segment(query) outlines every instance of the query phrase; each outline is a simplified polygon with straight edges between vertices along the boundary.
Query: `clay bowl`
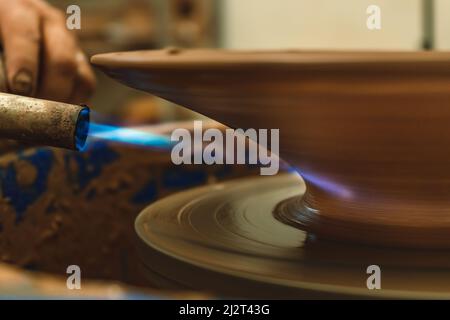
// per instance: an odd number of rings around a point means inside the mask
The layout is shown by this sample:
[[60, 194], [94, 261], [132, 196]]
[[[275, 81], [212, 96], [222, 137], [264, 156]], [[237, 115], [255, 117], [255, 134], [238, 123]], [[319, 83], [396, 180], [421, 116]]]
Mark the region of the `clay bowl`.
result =
[[284, 221], [308, 230], [323, 238], [392, 246], [429, 247], [450, 247], [450, 53], [398, 52], [237, 52], [211, 50], [171, 50], [113, 53], [94, 56], [92, 62], [113, 78], [131, 87], [146, 91], [189, 108], [235, 128], [280, 129], [280, 156], [298, 170], [306, 182], [307, 192], [300, 198], [288, 199], [279, 205], [277, 216]]

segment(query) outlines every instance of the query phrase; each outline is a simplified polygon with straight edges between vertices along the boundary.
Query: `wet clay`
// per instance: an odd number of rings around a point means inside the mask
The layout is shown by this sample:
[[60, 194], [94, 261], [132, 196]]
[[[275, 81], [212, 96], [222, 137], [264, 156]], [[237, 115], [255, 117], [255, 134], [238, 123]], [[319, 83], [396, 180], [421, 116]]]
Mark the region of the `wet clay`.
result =
[[160, 50], [104, 54], [92, 57], [92, 62], [110, 76], [131, 87], [149, 92], [194, 110], [235, 128], [280, 129], [280, 156], [291, 164], [304, 178], [307, 190], [304, 196], [283, 204], [279, 219], [312, 232], [323, 238], [392, 246], [450, 248], [450, 54], [435, 52], [317, 52], [288, 51], [282, 52], [242, 52], [211, 50]]

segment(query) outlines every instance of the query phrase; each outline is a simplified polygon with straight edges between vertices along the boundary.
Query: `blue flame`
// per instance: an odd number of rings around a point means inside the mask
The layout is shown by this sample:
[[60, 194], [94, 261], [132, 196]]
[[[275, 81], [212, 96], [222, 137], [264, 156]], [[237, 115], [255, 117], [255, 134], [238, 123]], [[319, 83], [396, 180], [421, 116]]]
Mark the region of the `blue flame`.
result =
[[90, 122], [90, 109], [86, 107], [80, 111], [80, 112], [78, 116], [75, 135], [75, 144], [76, 150], [81, 151], [83, 151], [85, 147], [87, 137], [88, 137], [89, 126]]
[[340, 184], [330, 180], [323, 177], [320, 177], [316, 175], [306, 173], [296, 168], [291, 168], [290, 171], [302, 177], [308, 183], [326, 191], [334, 194], [343, 198], [349, 199], [353, 197], [353, 192], [344, 186]]
[[133, 128], [122, 127], [102, 124], [95, 123], [91, 123], [89, 129], [89, 137], [92, 138], [113, 141], [128, 144], [159, 149], [170, 149], [173, 143], [168, 136], [160, 135], [146, 131]]

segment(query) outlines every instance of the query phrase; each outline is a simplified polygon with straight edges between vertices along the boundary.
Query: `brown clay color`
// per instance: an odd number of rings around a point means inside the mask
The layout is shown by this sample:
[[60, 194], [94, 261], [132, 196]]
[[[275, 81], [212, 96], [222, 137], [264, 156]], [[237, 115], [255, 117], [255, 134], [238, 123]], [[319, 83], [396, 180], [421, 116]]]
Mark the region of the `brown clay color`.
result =
[[112, 77], [132, 87], [149, 92], [192, 109], [235, 128], [280, 128], [280, 155], [301, 173], [306, 183], [307, 191], [303, 197], [280, 204], [283, 213], [280, 219], [312, 231], [321, 237], [392, 246], [437, 247], [450, 247], [450, 53], [426, 52], [238, 52], [207, 50], [162, 50], [104, 54], [93, 57], [91, 61]]
[[[204, 187], [194, 188], [168, 196], [152, 204], [141, 212], [136, 221], [135, 228], [139, 238], [138, 249], [144, 272], [151, 281], [159, 281], [164, 288], [182, 289], [186, 288], [210, 292], [222, 297], [277, 299], [296, 299], [391, 298], [402, 299], [409, 298], [448, 299], [450, 295], [450, 283], [442, 280], [450, 277], [450, 257], [447, 249], [431, 250], [375, 247], [320, 240], [309, 233], [282, 223], [274, 218], [273, 211], [278, 203], [286, 197], [301, 196], [306, 188], [300, 178], [290, 174], [281, 174], [274, 177], [248, 177]], [[367, 290], [367, 270], [372, 263], [382, 267], [382, 290]]]

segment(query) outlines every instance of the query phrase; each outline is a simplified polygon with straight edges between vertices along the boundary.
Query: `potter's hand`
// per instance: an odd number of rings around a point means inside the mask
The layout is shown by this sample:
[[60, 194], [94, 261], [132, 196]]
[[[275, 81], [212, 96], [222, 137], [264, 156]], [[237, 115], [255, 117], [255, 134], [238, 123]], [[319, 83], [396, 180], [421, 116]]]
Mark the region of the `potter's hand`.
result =
[[11, 93], [36, 97], [64, 102], [79, 103], [84, 103], [91, 93], [95, 85], [95, 79], [91, 69], [84, 55], [79, 48], [74, 34], [66, 28], [65, 15], [42, 0], [0, 0], [0, 33], [4, 51], [8, 86]]

